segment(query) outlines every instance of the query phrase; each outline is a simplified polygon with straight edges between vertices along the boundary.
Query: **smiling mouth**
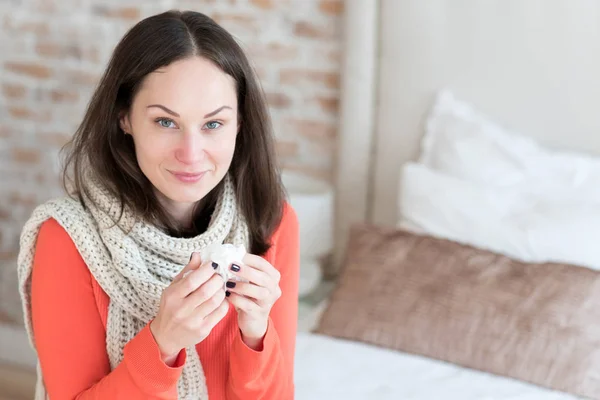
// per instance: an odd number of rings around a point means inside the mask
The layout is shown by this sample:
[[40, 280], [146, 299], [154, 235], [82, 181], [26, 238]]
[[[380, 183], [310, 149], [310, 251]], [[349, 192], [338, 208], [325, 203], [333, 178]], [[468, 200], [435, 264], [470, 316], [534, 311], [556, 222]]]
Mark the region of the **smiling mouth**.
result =
[[169, 171], [175, 178], [182, 182], [187, 183], [194, 183], [199, 181], [204, 176], [205, 172], [190, 173], [186, 172]]

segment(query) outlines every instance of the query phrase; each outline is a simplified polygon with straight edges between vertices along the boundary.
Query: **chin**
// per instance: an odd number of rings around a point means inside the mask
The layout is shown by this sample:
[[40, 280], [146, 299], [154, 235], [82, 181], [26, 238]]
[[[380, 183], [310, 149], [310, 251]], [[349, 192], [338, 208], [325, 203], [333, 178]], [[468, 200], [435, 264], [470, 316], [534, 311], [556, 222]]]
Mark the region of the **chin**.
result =
[[204, 198], [209, 191], [205, 189], [204, 185], [194, 188], [186, 187], [188, 188], [174, 187], [170, 185], [169, 190], [165, 194], [168, 198], [174, 202], [181, 203], [195, 203]]
[[192, 204], [196, 203], [202, 199], [207, 194], [184, 195], [186, 194], [176, 193], [177, 194], [167, 196], [172, 202], [180, 204]]
[[196, 203], [207, 195], [211, 191], [215, 188], [218, 183], [211, 179], [202, 180], [202, 181], [192, 185], [175, 182], [166, 182], [164, 195], [174, 202], [181, 203]]

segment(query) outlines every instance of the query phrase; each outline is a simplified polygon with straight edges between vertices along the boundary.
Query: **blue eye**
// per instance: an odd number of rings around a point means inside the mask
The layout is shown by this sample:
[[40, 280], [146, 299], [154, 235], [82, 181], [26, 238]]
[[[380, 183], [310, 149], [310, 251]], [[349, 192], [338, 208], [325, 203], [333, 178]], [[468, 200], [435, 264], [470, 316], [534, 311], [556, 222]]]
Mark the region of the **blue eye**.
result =
[[212, 130], [218, 129], [222, 124], [220, 122], [216, 121], [209, 121], [205, 126], [207, 129]]
[[171, 128], [175, 126], [175, 124], [173, 120], [166, 118], [159, 118], [155, 120], [161, 127], [166, 128]]

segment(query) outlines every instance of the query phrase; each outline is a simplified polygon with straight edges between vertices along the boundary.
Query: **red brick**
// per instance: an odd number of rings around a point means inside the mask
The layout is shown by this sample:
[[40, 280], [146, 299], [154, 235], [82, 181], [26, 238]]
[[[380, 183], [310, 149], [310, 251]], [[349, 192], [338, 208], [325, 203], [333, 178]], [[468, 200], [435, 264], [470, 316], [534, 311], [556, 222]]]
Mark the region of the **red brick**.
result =
[[69, 102], [69, 103], [73, 102], [77, 102], [79, 99], [79, 94], [77, 91], [65, 89], [55, 89], [50, 92], [50, 97], [53, 102], [58, 102], [62, 103]]
[[258, 19], [250, 15], [245, 14], [225, 13], [214, 13], [212, 18], [216, 21], [231, 21], [245, 23], [249, 23], [256, 24]]
[[296, 133], [302, 136], [309, 138], [323, 138], [327, 137], [332, 138], [336, 136], [336, 128], [335, 124], [326, 122], [315, 121], [296, 119], [288, 119], [283, 126], [288, 126]]
[[46, 110], [41, 110], [33, 109], [29, 107], [25, 106], [8, 106], [7, 109], [9, 113], [13, 118], [18, 119], [29, 120], [41, 122], [48, 122], [51, 118], [50, 112]]
[[36, 183], [43, 185], [47, 180], [46, 176], [42, 173], [38, 173], [37, 175], [36, 173], [34, 180], [35, 178]]
[[314, 156], [321, 158], [328, 158], [333, 155], [335, 148], [336, 143], [334, 138], [330, 137], [322, 137], [318, 138], [310, 139], [306, 144], [308, 151]]
[[27, 91], [26, 87], [22, 85], [16, 84], [10, 84], [6, 83], [8, 84], [3, 84], [2, 90], [4, 95], [4, 97], [12, 99], [20, 99], [24, 98]]
[[3, 325], [13, 324], [16, 322], [11, 316], [4, 311], [2, 310], [0, 310], [0, 323], [5, 324]]
[[87, 86], [93, 86], [97, 84], [101, 78], [100, 74], [90, 72], [82, 70], [69, 70], [65, 72], [65, 80], [70, 83]]
[[329, 52], [328, 51], [327, 57], [331, 62], [337, 65], [341, 64], [341, 53], [340, 49], [336, 49]]
[[140, 19], [140, 9], [136, 7], [110, 7], [97, 5], [92, 7], [92, 12], [95, 14], [106, 17], [119, 19], [130, 20], [136, 20]]
[[17, 259], [18, 255], [19, 254], [15, 251], [11, 251], [9, 250], [7, 251], [0, 251], [0, 261], [12, 261]]
[[274, 5], [273, 0], [250, 0], [250, 3], [257, 7], [261, 8], [262, 9], [272, 9]]
[[9, 107], [7, 108], [10, 115], [15, 118], [20, 119], [27, 119], [31, 118], [34, 114], [29, 108], [22, 106], [16, 106], [14, 107]]
[[318, 60], [323, 60], [329, 64], [332, 64], [338, 67], [341, 63], [341, 49], [337, 48], [316, 48], [314, 50], [313, 57], [320, 59]]
[[84, 47], [73, 43], [60, 43], [49, 41], [42, 41], [37, 44], [35, 49], [38, 54], [44, 57], [61, 59], [68, 58], [79, 60], [84, 60], [94, 62], [99, 62], [99, 51], [96, 48], [88, 46]]
[[256, 75], [260, 81], [264, 81], [268, 80], [268, 71], [266, 67], [264, 66], [255, 66], [254, 68]]
[[50, 56], [57, 57], [61, 55], [62, 54], [61, 50], [61, 46], [59, 44], [50, 42], [41, 42], [43, 43], [38, 43], [36, 46], [36, 52], [41, 55], [46, 56]]
[[41, 154], [39, 150], [35, 149], [17, 148], [13, 148], [11, 152], [12, 154], [12, 159], [17, 162], [22, 163], [29, 163], [27, 164], [38, 163], [41, 159]]
[[[223, 3], [226, 1], [224, 0], [179, 0], [177, 1], [179, 9], [201, 9], [201, 7], [214, 5], [218, 3]], [[230, 0], [230, 2], [234, 3], [234, 1]]]
[[24, 75], [36, 78], [49, 78], [52, 74], [52, 70], [47, 67], [42, 65], [22, 62], [5, 62], [5, 68], [10, 71], [14, 72], [18, 74]]
[[11, 192], [8, 197], [9, 203], [13, 205], [19, 205], [31, 208], [36, 206], [38, 202], [34, 195], [30, 194], [26, 195], [22, 193]]
[[291, 104], [291, 99], [286, 94], [277, 92], [267, 92], [266, 95], [267, 101], [270, 107], [280, 109], [284, 108], [288, 108]]
[[232, 30], [238, 27], [248, 31], [257, 33], [259, 30], [259, 24], [257, 18], [250, 15], [240, 14], [230, 14], [216, 13], [211, 16], [218, 24], [222, 25], [229, 30], [230, 29]]
[[296, 23], [294, 27], [294, 31], [295, 35], [302, 37], [314, 39], [335, 39], [338, 35], [335, 28], [336, 28], [334, 24], [330, 24], [323, 26], [314, 24], [307, 21], [301, 21]]
[[0, 126], [0, 138], [9, 138], [11, 135], [11, 131], [5, 126]]
[[324, 85], [330, 88], [338, 89], [340, 84], [340, 78], [338, 73], [303, 69], [284, 69], [280, 71], [280, 82], [284, 84], [290, 84], [294, 85], [301, 81], [310, 81], [320, 85]]
[[294, 157], [298, 155], [298, 143], [294, 142], [277, 141], [276, 145], [276, 149], [278, 157], [285, 158]]
[[71, 135], [63, 133], [55, 132], [49, 132], [47, 133], [40, 134], [40, 138], [44, 143], [58, 147], [61, 147], [67, 143], [71, 139]]
[[4, 19], [4, 26], [9, 32], [24, 33], [32, 33], [38, 36], [48, 35], [50, 32], [49, 24], [45, 21], [17, 21], [12, 17], [10, 15], [6, 15]]
[[322, 110], [330, 114], [336, 114], [338, 113], [339, 105], [339, 99], [336, 97], [332, 97], [318, 96], [316, 99], [317, 103], [318, 103]]
[[298, 57], [299, 49], [297, 45], [292, 45], [275, 42], [251, 46], [248, 50], [249, 56], [253, 59], [260, 59], [266, 62], [281, 61], [287, 61], [296, 59]]
[[339, 15], [343, 13], [344, 9], [344, 5], [343, 1], [339, 0], [321, 0], [319, 4], [319, 9], [324, 13], [331, 15]]

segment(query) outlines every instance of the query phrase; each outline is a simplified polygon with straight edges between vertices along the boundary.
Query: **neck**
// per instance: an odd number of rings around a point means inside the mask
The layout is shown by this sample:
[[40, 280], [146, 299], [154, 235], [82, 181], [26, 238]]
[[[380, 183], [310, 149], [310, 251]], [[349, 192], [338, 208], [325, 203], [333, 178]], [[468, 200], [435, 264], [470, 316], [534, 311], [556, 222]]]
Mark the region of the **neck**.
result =
[[176, 223], [179, 230], [185, 231], [191, 229], [193, 226], [195, 204], [186, 205], [185, 206], [179, 205], [176, 207], [165, 208], [171, 217]]
[[177, 203], [167, 198], [162, 193], [156, 192], [158, 200], [168, 215], [175, 223], [178, 230], [185, 231], [193, 228], [194, 214], [196, 203]]
[[159, 201], [168, 215], [175, 224], [170, 231], [174, 236], [191, 237], [203, 233], [208, 228], [214, 208], [214, 203], [209, 195], [195, 203], [185, 204], [174, 204], [169, 200], [159, 195]]

